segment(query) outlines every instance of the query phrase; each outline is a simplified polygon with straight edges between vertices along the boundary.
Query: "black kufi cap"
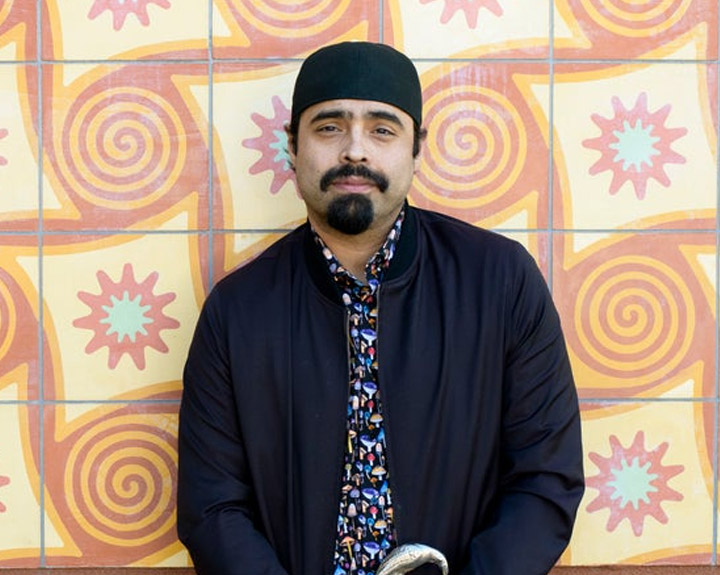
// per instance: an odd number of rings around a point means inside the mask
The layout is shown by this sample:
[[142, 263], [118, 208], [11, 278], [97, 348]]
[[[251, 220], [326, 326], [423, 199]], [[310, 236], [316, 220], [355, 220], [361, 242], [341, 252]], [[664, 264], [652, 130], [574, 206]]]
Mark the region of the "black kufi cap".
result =
[[292, 110], [292, 120], [295, 124], [304, 109], [320, 102], [337, 99], [354, 99], [378, 101], [392, 105], [406, 112], [420, 126], [422, 122], [422, 92], [418, 74], [410, 59], [390, 46], [366, 42], [344, 42], [319, 49], [306, 59], [300, 69], [294, 88]]

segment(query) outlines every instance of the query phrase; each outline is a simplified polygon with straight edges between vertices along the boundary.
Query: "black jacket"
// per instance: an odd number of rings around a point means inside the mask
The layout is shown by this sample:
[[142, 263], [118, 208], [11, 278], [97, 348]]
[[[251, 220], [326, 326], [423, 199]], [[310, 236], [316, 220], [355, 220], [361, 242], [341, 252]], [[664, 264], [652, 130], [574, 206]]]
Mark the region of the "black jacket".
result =
[[[549, 571], [567, 544], [583, 489], [583, 480], [578, 403], [557, 314], [543, 278], [529, 254], [516, 242], [432, 212], [409, 209], [394, 259], [379, 292], [378, 358], [398, 543], [421, 542], [441, 550], [449, 560], [451, 574], [538, 575]], [[219, 283], [207, 299], [198, 324], [185, 369], [179, 441], [178, 528], [200, 575], [331, 575], [345, 434], [348, 369], [346, 313], [306, 223]]]

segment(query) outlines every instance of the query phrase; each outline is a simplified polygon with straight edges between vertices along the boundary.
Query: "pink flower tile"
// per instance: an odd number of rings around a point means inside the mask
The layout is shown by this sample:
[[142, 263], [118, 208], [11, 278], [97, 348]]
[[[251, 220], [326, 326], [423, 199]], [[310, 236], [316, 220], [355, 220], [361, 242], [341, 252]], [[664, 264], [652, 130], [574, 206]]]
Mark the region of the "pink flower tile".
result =
[[[679, 229], [696, 228], [715, 229], [717, 144], [715, 110], [717, 99], [714, 74], [711, 67], [703, 64], [650, 63], [649, 64], [588, 64], [556, 65], [554, 79], [554, 164], [556, 168], [553, 219], [555, 227], [567, 229], [601, 229], [644, 228], [657, 225], [668, 225]], [[673, 89], [668, 91], [668, 77], [672, 77]]]
[[35, 231], [38, 227], [38, 208], [39, 202], [38, 179], [38, 139], [37, 135], [38, 109], [38, 83], [37, 68], [27, 65], [0, 65], [0, 231]]
[[553, 294], [561, 316], [572, 365], [580, 395], [585, 398], [663, 397], [715, 398], [715, 296], [717, 288], [715, 281], [715, 235], [710, 233], [665, 233], [658, 233], [614, 234], [556, 234], [554, 248]]
[[91, 400], [138, 399], [157, 389], [172, 390], [176, 397], [179, 393], [181, 373], [199, 310], [206, 293], [207, 269], [206, 243], [193, 234], [157, 233], [148, 235], [86, 236], [56, 236], [54, 245], [43, 245], [44, 328], [49, 348], [45, 356], [44, 394], [47, 399]]
[[[0, 429], [3, 439], [0, 449], [0, 529], [4, 535], [0, 538], [0, 568], [35, 568], [40, 566], [41, 544], [40, 474], [38, 423], [39, 409], [36, 405], [19, 404], [0, 404]], [[5, 398], [6, 391], [0, 386], [0, 397]]]
[[647, 402], [582, 404], [583, 440], [585, 455], [586, 493], [579, 510], [572, 541], [563, 562], [574, 565], [621, 564], [710, 564], [712, 544], [713, 458], [708, 450], [715, 428], [714, 410], [695, 402]]
[[83, 60], [194, 59], [207, 58], [209, 21], [207, 0], [90, 0], [86, 2], [68, 2], [61, 0], [48, 0], [43, 3], [42, 26], [43, 58], [50, 60]]
[[699, 49], [693, 59], [712, 60], [718, 57], [717, 33], [718, 19], [718, 4], [712, 0], [672, 0], [664, 2], [650, 2], [634, 3], [615, 0], [554, 0], [554, 17], [555, 57], [559, 59], [569, 58], [606, 59], [642, 59], [665, 57], [672, 53], [676, 44], [686, 42], [688, 38], [695, 38]]
[[328, 2], [280, 3], [263, 0], [213, 0], [213, 54], [216, 59], [235, 58], [278, 58], [298, 57], [309, 53], [320, 46], [346, 40], [380, 41], [380, 0], [357, 2]]
[[404, 51], [413, 58], [477, 58], [481, 57], [534, 58], [545, 58], [549, 55], [550, 33], [550, 0], [383, 0], [385, 15], [384, 28], [386, 40]]
[[209, 101], [200, 95], [207, 86], [207, 68], [201, 64], [159, 64], [97, 65], [47, 65], [43, 69], [44, 142], [45, 146], [44, 229], [51, 230], [155, 229], [181, 211], [187, 214], [183, 229], [202, 229], [208, 226], [208, 185], [209, 179], [206, 113]]
[[37, 57], [37, 3], [24, 0], [3, 0], [0, 4], [0, 61], [34, 61]]
[[37, 256], [38, 252], [37, 239], [32, 236], [10, 236], [0, 235], [0, 399], [19, 400], [38, 400], [39, 365], [38, 324], [38, 292], [34, 282], [38, 275]]
[[484, 227], [532, 229], [547, 227], [548, 214], [547, 182], [548, 178], [548, 139], [547, 124], [543, 122], [539, 104], [527, 96], [531, 85], [549, 81], [548, 65], [531, 63], [470, 63], [419, 64], [424, 100], [424, 124], [428, 132], [421, 156], [421, 164], [409, 196], [410, 202], [420, 207], [437, 210]]
[[[177, 402], [165, 403], [91, 404], [78, 407], [60, 404], [45, 407], [45, 502], [47, 520], [45, 524], [46, 560], [48, 566], [187, 566], [189, 561], [175, 534], [175, 504], [177, 461]], [[165, 399], [167, 394], [161, 392], [146, 399]]]

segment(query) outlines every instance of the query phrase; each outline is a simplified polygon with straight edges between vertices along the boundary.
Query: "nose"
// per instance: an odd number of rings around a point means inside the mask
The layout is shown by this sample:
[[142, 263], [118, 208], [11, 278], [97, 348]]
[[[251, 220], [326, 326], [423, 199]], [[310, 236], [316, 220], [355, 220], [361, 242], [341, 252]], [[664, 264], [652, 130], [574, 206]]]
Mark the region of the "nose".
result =
[[343, 162], [356, 163], [367, 162], [367, 153], [362, 130], [358, 128], [352, 128], [348, 133], [342, 150], [340, 160]]

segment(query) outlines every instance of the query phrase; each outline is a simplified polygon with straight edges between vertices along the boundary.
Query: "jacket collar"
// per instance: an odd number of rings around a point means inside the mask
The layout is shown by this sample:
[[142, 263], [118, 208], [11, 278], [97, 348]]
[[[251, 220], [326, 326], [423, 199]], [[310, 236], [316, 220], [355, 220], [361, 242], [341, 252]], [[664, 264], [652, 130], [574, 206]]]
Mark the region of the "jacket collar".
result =
[[[313, 237], [309, 224], [306, 222], [303, 226], [303, 252], [308, 271], [313, 281], [321, 292], [332, 301], [342, 305], [341, 295]], [[401, 234], [395, 252], [385, 276], [384, 281], [388, 281], [399, 277], [409, 269], [417, 249], [417, 213], [406, 203], [405, 207], [406, 213]]]

